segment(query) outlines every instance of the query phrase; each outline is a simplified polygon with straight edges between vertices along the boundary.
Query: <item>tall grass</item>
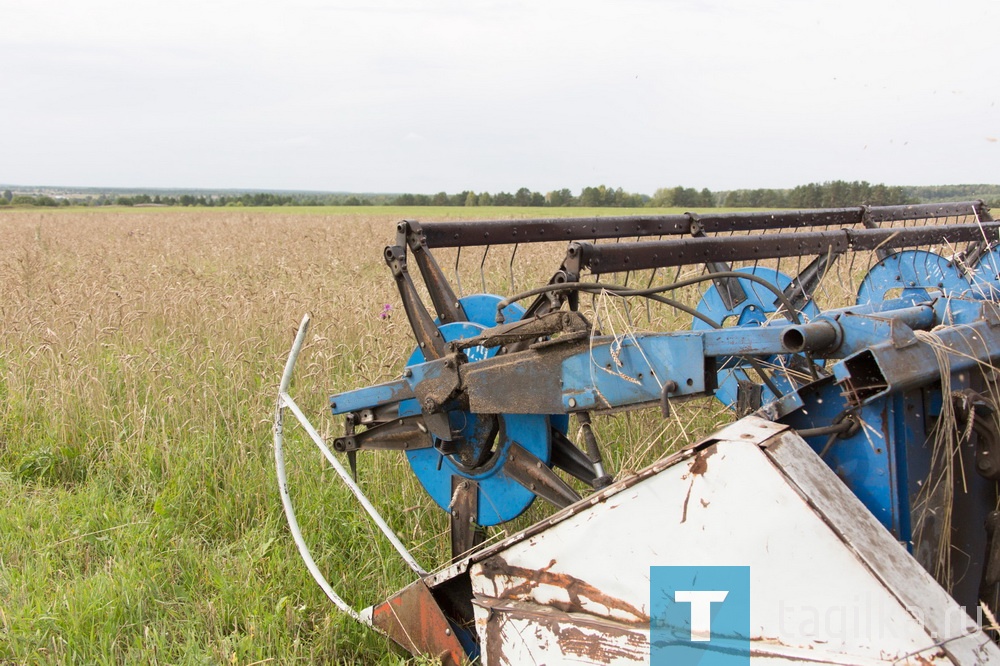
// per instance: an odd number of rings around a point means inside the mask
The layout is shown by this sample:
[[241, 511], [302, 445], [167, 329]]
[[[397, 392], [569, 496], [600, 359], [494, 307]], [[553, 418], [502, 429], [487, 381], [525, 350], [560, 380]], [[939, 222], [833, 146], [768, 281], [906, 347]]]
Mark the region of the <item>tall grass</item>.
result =
[[[329, 434], [338, 425], [325, 415], [328, 394], [397, 377], [413, 343], [380, 249], [391, 239], [399, 211], [186, 210], [6, 211], [0, 219], [0, 663], [189, 663], [396, 662], [400, 659], [385, 640], [334, 610], [303, 567], [284, 524], [273, 468], [271, 430], [276, 384], [296, 326], [305, 311], [313, 313], [312, 333], [298, 365], [292, 393], [318, 426]], [[356, 608], [378, 602], [412, 577], [297, 429], [287, 428], [290, 488], [315, 557], [338, 591]], [[360, 482], [424, 565], [435, 566], [446, 558], [446, 517], [426, 497], [398, 455], [362, 455]], [[612, 470], [637, 469], [725, 417], [712, 403], [698, 403], [668, 422], [640, 413], [598, 423]], [[533, 247], [519, 252], [514, 286], [533, 286], [557, 267], [560, 257]], [[511, 287], [508, 260], [494, 254], [486, 274], [497, 292]], [[480, 291], [478, 259], [464, 259], [465, 292]], [[513, 530], [548, 510], [538, 502]], [[386, 302], [394, 308], [390, 319], [379, 318]]]

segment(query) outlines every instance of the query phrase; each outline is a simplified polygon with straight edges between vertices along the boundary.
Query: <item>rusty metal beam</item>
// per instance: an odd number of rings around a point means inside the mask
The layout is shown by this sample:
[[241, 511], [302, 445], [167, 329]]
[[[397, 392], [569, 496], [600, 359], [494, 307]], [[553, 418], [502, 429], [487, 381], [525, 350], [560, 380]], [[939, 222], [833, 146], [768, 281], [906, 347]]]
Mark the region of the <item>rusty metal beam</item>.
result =
[[951, 243], [997, 238], [1000, 222], [988, 222], [980, 224], [958, 224], [901, 228], [843, 229], [836, 231], [800, 232], [793, 234], [763, 234], [743, 236], [691, 238], [658, 241], [632, 242], [599, 245], [585, 242], [572, 243], [567, 251], [567, 264], [575, 263], [597, 274], [704, 263], [708, 261], [750, 261], [783, 257], [828, 255], [852, 251], [940, 244], [945, 237]]
[[977, 201], [901, 206], [863, 206], [846, 208], [732, 213], [711, 213], [697, 216], [689, 213], [677, 215], [622, 216], [503, 220], [450, 221], [426, 224], [421, 227], [422, 237], [430, 248], [481, 246], [526, 243], [569, 241], [690, 234], [693, 221], [697, 220], [706, 233], [760, 231], [772, 229], [791, 229], [824, 226], [860, 226], [866, 216], [874, 222], [888, 222], [942, 217], [977, 216], [983, 221], [989, 213], [982, 201]]

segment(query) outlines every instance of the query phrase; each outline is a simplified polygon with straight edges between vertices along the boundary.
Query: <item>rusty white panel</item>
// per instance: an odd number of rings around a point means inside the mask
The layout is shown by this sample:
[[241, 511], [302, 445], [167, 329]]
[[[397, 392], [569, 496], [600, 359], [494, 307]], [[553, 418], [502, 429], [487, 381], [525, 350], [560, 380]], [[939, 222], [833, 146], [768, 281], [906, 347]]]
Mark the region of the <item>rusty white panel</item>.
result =
[[555, 664], [564, 662], [621, 665], [633, 664], [649, 660], [648, 627], [633, 626], [582, 614], [564, 612], [548, 606], [538, 606], [530, 603], [480, 599], [474, 605], [477, 628], [480, 634], [490, 637], [482, 645], [482, 661], [489, 664]]
[[[878, 664], [1000, 663], [1000, 652], [979, 632], [986, 644], [976, 661], [952, 660], [939, 645], [976, 628], [957, 604], [932, 609], [945, 617], [936, 618], [933, 638], [921, 620], [922, 607], [906, 608], [895, 593], [802, 495], [761, 448], [781, 427], [750, 417], [716, 434], [715, 442], [632, 485], [622, 482], [597, 502], [562, 513], [547, 528], [496, 549], [470, 567], [470, 574], [477, 605], [477, 625], [487, 665], [530, 663], [610, 663], [581, 654], [559, 637], [603, 621], [636, 629], [628, 633], [628, 650], [620, 649], [613, 660], [638, 663], [648, 661], [649, 567], [656, 565], [695, 566], [751, 566], [751, 649], [755, 663], [786, 663], [806, 657], [813, 663]], [[897, 580], [928, 584], [919, 565], [903, 551], [892, 566], [899, 568]], [[563, 613], [562, 620], [531, 621], [545, 609]], [[807, 465], [824, 465], [812, 452]], [[637, 636], [643, 637], [647, 644], [638, 650]]]

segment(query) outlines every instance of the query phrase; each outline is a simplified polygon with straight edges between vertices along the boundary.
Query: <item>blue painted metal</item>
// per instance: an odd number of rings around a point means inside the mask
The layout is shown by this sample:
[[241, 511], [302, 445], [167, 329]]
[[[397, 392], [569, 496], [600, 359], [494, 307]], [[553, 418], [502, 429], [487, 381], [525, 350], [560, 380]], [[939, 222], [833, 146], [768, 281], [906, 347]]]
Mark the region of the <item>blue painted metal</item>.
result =
[[929, 299], [936, 293], [947, 295], [960, 295], [969, 289], [970, 285], [954, 262], [936, 253], [924, 250], [906, 250], [891, 255], [881, 260], [871, 268], [859, 287], [857, 298], [857, 304], [867, 304], [885, 300], [887, 296], [904, 296], [912, 292], [920, 298]]
[[[429, 495], [443, 509], [449, 512], [452, 495], [451, 476], [456, 475], [478, 481], [479, 497], [477, 523], [482, 526], [492, 526], [515, 518], [528, 508], [535, 498], [534, 494], [502, 472], [512, 443], [516, 442], [548, 465], [551, 454], [551, 440], [549, 420], [546, 415], [498, 415], [499, 429], [493, 454], [485, 466], [473, 472], [461, 465], [453, 456], [444, 454], [437, 447], [406, 451], [407, 459], [416, 476]], [[473, 337], [494, 324], [500, 297], [488, 294], [476, 294], [459, 299], [469, 321], [446, 324], [439, 327], [446, 342]], [[475, 434], [482, 415], [457, 410], [449, 413], [449, 420], [474, 447], [489, 444], [476, 441]], [[464, 351], [471, 363], [495, 356], [498, 348], [473, 347]], [[415, 376], [421, 373], [419, 366], [424, 363], [424, 355], [418, 346], [406, 362]], [[412, 399], [400, 403], [399, 416], [418, 415], [422, 411], [416, 400]], [[519, 304], [511, 304], [502, 311], [507, 321], [516, 321], [523, 315], [524, 309]]]
[[[727, 306], [717, 285], [712, 285], [706, 290], [696, 308], [698, 312], [713, 320], [722, 327], [759, 328], [769, 326], [769, 320], [778, 310], [780, 305], [774, 292], [754, 281], [737, 278], [747, 298], [731, 308]], [[715, 397], [729, 408], [734, 408], [737, 402], [739, 381], [761, 382], [746, 360], [735, 356], [719, 357], [717, 386]], [[781, 291], [785, 291], [792, 283], [792, 279], [778, 270], [762, 266], [740, 268], [735, 271], [764, 279]], [[778, 372], [772, 378], [773, 382], [783, 395], [794, 390], [794, 385], [784, 373]], [[786, 355], [777, 355], [760, 359], [762, 365], [770, 367], [788, 367], [791, 359]], [[810, 300], [803, 306], [800, 316], [805, 322], [819, 314], [819, 308]], [[713, 330], [712, 326], [698, 318], [693, 318], [692, 330], [698, 331]], [[762, 389], [762, 403], [767, 404], [779, 397], [765, 385]], [[748, 340], [759, 336], [750, 335]]]
[[679, 333], [675, 334], [654, 334], [598, 339], [587, 350], [565, 358], [561, 365], [563, 407], [567, 411], [613, 408], [659, 401], [665, 384], [672, 381], [677, 388], [669, 392], [669, 396], [703, 394], [706, 390], [705, 371], [704, 337], [697, 333]]
[[330, 396], [331, 411], [333, 415], [343, 414], [393, 404], [413, 397], [409, 384], [403, 379]]
[[534, 493], [505, 474], [503, 467], [510, 453], [511, 445], [516, 442], [547, 464], [550, 460], [551, 440], [548, 417], [544, 415], [500, 415], [496, 449], [488, 464], [474, 473], [460, 466], [452, 457], [432, 448], [406, 452], [409, 463], [424, 489], [441, 508], [449, 511], [452, 495], [451, 476], [456, 475], [475, 480], [479, 483], [479, 494], [477, 523], [482, 526], [495, 525], [515, 518], [528, 508], [535, 498]]
[[[894, 338], [868, 347], [833, 365], [833, 372], [838, 382], [845, 387], [856, 404], [865, 404], [878, 398], [924, 385], [938, 380], [939, 372], [938, 361], [930, 344], [918, 342], [911, 330], [897, 326], [893, 328]], [[951, 326], [934, 330], [935, 344], [948, 349], [951, 372], [955, 373], [991, 367], [1000, 360], [1000, 337], [995, 330], [999, 322], [980, 319], [972, 323]]]
[[969, 293], [974, 297], [985, 298], [996, 301], [1000, 301], [1000, 266], [1000, 246], [993, 246], [984, 253], [971, 271], [966, 276], [971, 288]]
[[[900, 441], [895, 437], [898, 424], [890, 418], [894, 412], [888, 398], [872, 402], [856, 413], [866, 425], [851, 437], [841, 438], [819, 435], [804, 438], [817, 453], [824, 453], [824, 460], [881, 523], [901, 541], [909, 540], [909, 525], [902, 522], [904, 512], [900, 512], [899, 486], [897, 468], [898, 452], [889, 443]], [[828, 425], [849, 411], [849, 407], [839, 385], [829, 376], [797, 390], [801, 406], [779, 420], [799, 430], [805, 430]]]

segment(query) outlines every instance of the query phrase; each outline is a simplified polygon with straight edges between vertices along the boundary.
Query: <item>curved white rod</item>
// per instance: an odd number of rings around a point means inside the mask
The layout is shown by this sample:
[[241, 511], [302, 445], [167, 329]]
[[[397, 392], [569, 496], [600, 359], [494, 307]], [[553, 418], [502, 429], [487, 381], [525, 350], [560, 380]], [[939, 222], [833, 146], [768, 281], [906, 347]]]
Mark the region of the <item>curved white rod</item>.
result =
[[415, 560], [351, 477], [328, 448], [322, 438], [287, 392], [292, 376], [295, 363], [304, 341], [311, 317], [306, 313], [301, 323], [284, 369], [280, 384], [274, 424], [274, 441], [276, 468], [281, 498], [290, 530], [303, 560], [316, 581], [337, 607], [357, 620], [363, 621], [359, 613], [352, 608], [333, 590], [315, 563], [305, 542], [298, 524], [288, 491], [283, 452], [283, 408], [289, 408], [331, 465], [349, 488], [375, 523], [415, 573], [422, 577], [427, 573]]

